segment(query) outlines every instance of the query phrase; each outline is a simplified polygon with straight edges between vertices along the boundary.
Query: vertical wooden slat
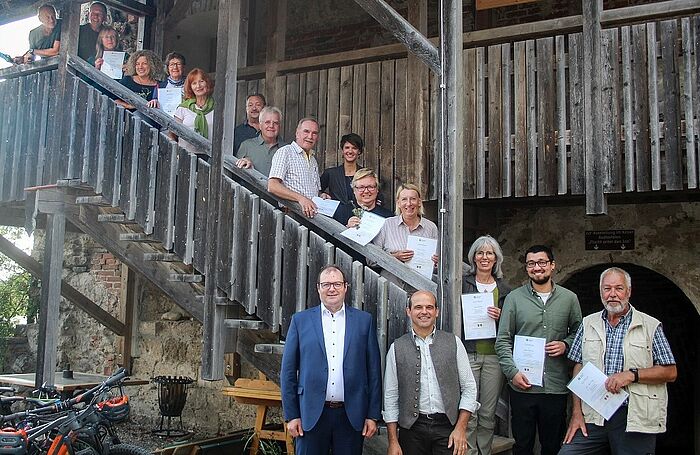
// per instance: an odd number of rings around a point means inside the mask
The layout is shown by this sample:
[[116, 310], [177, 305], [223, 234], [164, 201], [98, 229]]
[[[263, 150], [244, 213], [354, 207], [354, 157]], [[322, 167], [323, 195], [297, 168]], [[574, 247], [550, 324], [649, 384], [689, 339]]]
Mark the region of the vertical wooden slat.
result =
[[[31, 100], [27, 122], [27, 134], [25, 142], [26, 145], [24, 173], [21, 183], [19, 194], [22, 199], [25, 199], [24, 187], [35, 186], [37, 159], [39, 145], [41, 110], [44, 80], [43, 73], [37, 73], [31, 76]], [[0, 125], [2, 125], [2, 111], [0, 108]], [[2, 96], [0, 93], [0, 102], [2, 102]]]
[[285, 112], [284, 129], [284, 137], [290, 138], [294, 138], [297, 123], [301, 117], [299, 115], [299, 74], [288, 74], [286, 80], [285, 107], [284, 114]]
[[[150, 138], [149, 125], [145, 122], [139, 119], [138, 126], [135, 130], [136, 137], [134, 138], [134, 142], [132, 152], [131, 177], [129, 183], [129, 200], [128, 211], [126, 215], [128, 219], [135, 219], [137, 209], [137, 205], [140, 199], [137, 193], [137, 186], [142, 169], [148, 169], [143, 165], [148, 156]], [[143, 162], [141, 157], [143, 154]]]
[[526, 46], [525, 42], [521, 41], [514, 44], [514, 106], [515, 112], [514, 121], [514, 192], [516, 197], [524, 197], [528, 195], [527, 176], [527, 85], [526, 56]]
[[631, 51], [630, 30], [630, 26], [622, 26], [621, 31], [622, 71], [622, 98], [624, 137], [624, 162], [625, 160], [624, 173], [625, 191], [634, 191], [636, 184], [634, 152], [634, 135], [632, 89], [632, 58]]
[[[308, 229], [302, 226], [290, 217], [285, 217], [284, 223], [283, 244], [282, 278], [281, 317], [281, 333], [286, 334], [293, 315], [297, 310], [297, 304], [300, 299], [298, 293], [300, 283], [304, 283], [304, 292], [306, 289], [306, 264], [300, 262], [302, 252], [305, 252], [308, 242]], [[303, 269], [303, 281], [299, 280]], [[305, 302], [305, 295], [301, 300]]]
[[189, 191], [190, 183], [195, 177], [192, 173], [189, 154], [183, 149], [179, 147], [177, 149], [177, 180], [175, 209], [174, 226], [174, 243], [173, 248], [176, 254], [181, 258], [185, 259], [188, 236], [188, 221]]
[[601, 90], [602, 102], [602, 123], [603, 129], [602, 140], [603, 167], [605, 176], [604, 191], [608, 193], [616, 193], [621, 191], [622, 185], [621, 179], [622, 151], [620, 124], [619, 99], [622, 93], [619, 83], [620, 72], [619, 68], [618, 37], [618, 28], [602, 30], [602, 86]]
[[511, 47], [510, 43], [505, 43], [501, 45], [502, 102], [502, 148], [501, 175], [502, 197], [510, 197], [512, 194], [512, 175], [511, 166], [512, 160], [511, 147], [511, 118], [512, 108], [511, 85], [512, 62], [510, 49]]
[[108, 115], [106, 121], [107, 125], [104, 148], [110, 152], [104, 154], [103, 173], [102, 194], [105, 199], [112, 204], [115, 198], [114, 188], [115, 184], [114, 180], [115, 176], [116, 156], [119, 151], [117, 148], [117, 136], [123, 134], [119, 130], [121, 112], [116, 104], [107, 101], [108, 107]]
[[388, 288], [389, 282], [383, 277], [377, 277], [376, 295], [373, 300], [376, 301], [377, 335], [380, 352], [380, 356], [382, 360], [382, 370], [384, 372], [386, 355], [388, 348], [390, 344], [388, 338], [388, 316], [389, 312], [388, 305]]
[[583, 141], [583, 121], [584, 114], [583, 91], [583, 64], [582, 60], [583, 48], [581, 32], [569, 35], [569, 77], [570, 145], [570, 176], [571, 194], [577, 195], [585, 193], [585, 175], [584, 171], [585, 159]]
[[176, 179], [178, 167], [177, 152], [177, 146], [175, 142], [169, 139], [165, 133], [159, 134], [159, 146], [158, 150], [159, 156], [157, 163], [156, 197], [154, 203], [154, 218], [153, 223], [154, 231], [153, 236], [160, 241], [165, 249], [172, 249], [174, 239], [173, 236], [175, 209], [175, 197]]
[[200, 159], [197, 162], [197, 170], [193, 230], [193, 258], [192, 262], [196, 270], [205, 273], [206, 248], [205, 237], [206, 239], [207, 211], [208, 207], [207, 194], [210, 170], [210, 164]]
[[125, 112], [125, 117], [121, 161], [117, 162], [115, 166], [119, 168], [119, 184], [118, 203], [123, 212], [128, 216], [129, 210], [131, 181], [132, 173], [132, 165], [137, 161], [133, 158], [134, 148], [138, 148], [138, 133], [141, 127], [141, 122], [129, 112]]
[[[352, 264], [351, 281], [351, 295], [352, 293], [351, 305], [357, 309], [363, 309], [363, 297], [364, 283], [363, 279], [364, 271], [364, 264], [358, 261], [354, 261]], [[337, 254], [340, 250], [336, 250]]]
[[328, 68], [328, 85], [326, 110], [325, 163], [324, 168], [332, 167], [337, 165], [339, 159], [338, 154], [339, 134], [338, 136], [339, 118], [340, 90], [340, 68]]
[[[351, 130], [365, 139], [366, 134], [365, 132], [366, 86], [366, 64], [353, 65], [352, 110], [352, 119]], [[364, 163], [364, 156], [359, 156], [359, 163]]]
[[58, 165], [59, 173], [56, 177], [57, 179], [68, 178], [74, 178], [77, 160], [76, 154], [78, 153], [75, 143], [77, 139], [77, 130], [81, 126], [79, 118], [78, 106], [78, 102], [81, 97], [79, 91], [82, 84], [79, 78], [71, 78], [69, 74], [66, 77], [70, 79], [66, 83], [67, 92], [65, 100], [71, 100], [67, 103], [68, 111], [56, 114], [66, 116], [62, 125], [67, 128], [67, 133], [60, 136], [61, 145], [58, 157], [60, 157]]
[[238, 81], [236, 84], [236, 106], [239, 106], [235, 113], [235, 124], [237, 125], [243, 123], [246, 119], [246, 114], [245, 110], [246, 106], [247, 88], [247, 81]]
[[395, 125], [394, 120], [395, 94], [394, 85], [395, 73], [394, 60], [389, 60], [381, 62], [381, 75], [380, 136], [378, 163], [378, 172], [380, 180], [380, 190], [385, 199], [393, 200], [394, 189], [395, 187], [393, 165], [395, 157], [394, 142], [394, 129]]
[[480, 47], [476, 49], [476, 166], [475, 170], [476, 174], [476, 198], [484, 198], [486, 195], [486, 124], [487, 119], [486, 106], [486, 91], [484, 53], [484, 48]]
[[687, 183], [688, 189], [693, 189], [697, 188], [698, 180], [697, 176], [696, 147], [694, 117], [693, 109], [696, 103], [698, 93], [694, 93], [693, 74], [693, 68], [695, 67], [692, 56], [693, 52], [698, 52], [694, 46], [693, 35], [689, 18], [681, 18], [682, 36], [682, 66], [683, 72], [682, 76], [683, 84], [682, 103], [685, 122], [685, 139], [686, 161]]
[[472, 48], [465, 50], [463, 58], [464, 68], [464, 87], [465, 99], [464, 132], [464, 177], [463, 190], [465, 198], [473, 199], [476, 195], [476, 189], [475, 184], [476, 180], [475, 173], [477, 143], [476, 122], [477, 101], [476, 96], [476, 50]]
[[394, 181], [409, 182], [415, 184], [420, 183], [415, 180], [417, 176], [415, 170], [421, 166], [413, 153], [415, 144], [409, 144], [409, 135], [408, 134], [409, 126], [407, 122], [408, 101], [407, 90], [407, 59], [397, 59], [395, 67], [395, 83], [394, 138]]
[[556, 67], [556, 112], [557, 130], [556, 134], [557, 150], [556, 156], [557, 164], [557, 194], [561, 195], [568, 193], [568, 182], [567, 167], [568, 163], [566, 139], [566, 121], [567, 117], [566, 102], [566, 77], [565, 40], [563, 35], [557, 35], [555, 39]]
[[681, 110], [678, 66], [676, 61], [678, 53], [678, 30], [677, 21], [674, 19], [660, 22], [660, 37], [663, 74], [663, 102], [662, 106], [664, 122], [663, 126], [665, 169], [665, 190], [683, 190], [683, 183], [680, 116]]
[[[9, 201], [15, 200], [16, 187], [18, 180], [18, 168], [23, 159], [21, 146], [22, 142], [22, 138], [25, 128], [25, 114], [28, 109], [28, 104], [24, 102], [20, 101], [13, 112], [14, 117], [13, 126], [15, 130], [10, 143], [12, 151], [8, 156], [8, 160], [6, 161], [5, 178], [3, 192], [4, 200]], [[19, 77], [19, 93], [23, 93], [26, 91], [28, 82], [26, 77]]]
[[636, 181], [637, 191], [649, 191], [651, 187], [649, 128], [649, 121], [647, 71], [647, 45], [646, 34], [647, 28], [645, 24], [632, 25], [632, 82], [633, 102], [632, 109], [635, 128], [635, 140], [634, 144]]
[[321, 120], [318, 115], [319, 101], [319, 71], [311, 71], [306, 74], [306, 87], [305, 92], [302, 92], [304, 98], [304, 108], [303, 115], [306, 117], [312, 117]]
[[86, 113], [87, 117], [85, 123], [85, 132], [82, 145], [82, 158], [81, 181], [90, 183], [94, 189], [94, 184], [89, 182], [90, 170], [96, 168], [97, 155], [98, 151], [97, 143], [99, 130], [99, 118], [100, 112], [98, 103], [99, 103], [98, 91], [92, 87], [88, 87], [87, 92], [87, 106]]
[[538, 174], [544, 170], [538, 169], [537, 140], [537, 117], [536, 113], [537, 99], [536, 83], [537, 79], [536, 70], [537, 66], [536, 45], [535, 40], [526, 40], [527, 92], [527, 125], [528, 147], [527, 151], [528, 163], [528, 195], [533, 196], [537, 195], [538, 179]]
[[555, 138], [555, 127], [554, 118], [556, 98], [554, 71], [554, 41], [552, 37], [541, 38], [536, 41], [537, 57], [537, 94], [538, 106], [537, 110], [538, 148], [537, 158], [538, 180], [538, 195], [551, 196], [556, 194], [557, 184], [557, 172]]
[[151, 157], [151, 153], [154, 146], [157, 146], [157, 142], [153, 143], [155, 128], [148, 128], [148, 125], [144, 124], [140, 136], [140, 145], [137, 156], [137, 164], [134, 168], [136, 176], [134, 183], [134, 191], [132, 194], [132, 200], [131, 207], [134, 214], [134, 218], [141, 227], [145, 229], [147, 221], [149, 207], [148, 206], [149, 200]]
[[647, 32], [646, 36], [647, 42], [647, 77], [648, 91], [649, 113], [650, 156], [651, 186], [652, 191], [661, 189], [661, 164], [659, 116], [659, 106], [658, 93], [659, 87], [658, 74], [656, 36], [656, 23], [650, 23], [645, 26], [647, 26]]
[[146, 206], [146, 224], [144, 230], [145, 234], [152, 234], [154, 228], [155, 206], [155, 200], [159, 197], [156, 193], [157, 187], [157, 173], [159, 150], [159, 131], [152, 127], [150, 130], [151, 139], [150, 137], [150, 147], [148, 163], [147, 185], [148, 189], [147, 190], [148, 198]]
[[[231, 297], [235, 300], [241, 302], [245, 302], [248, 291], [248, 268], [250, 260], [250, 245], [251, 231], [253, 227], [251, 224], [253, 207], [252, 194], [248, 189], [238, 185], [235, 186], [235, 200], [234, 205], [236, 208], [233, 219], [233, 230], [232, 239], [233, 241], [231, 287]], [[258, 224], [254, 227], [257, 231]], [[262, 256], [268, 258], [270, 256]]]
[[390, 344], [408, 331], [409, 325], [409, 321], [405, 310], [408, 296], [405, 290], [393, 283], [389, 283], [388, 304], [388, 319], [387, 342]]
[[273, 333], [279, 329], [281, 288], [282, 243], [283, 241], [282, 230], [284, 214], [263, 200], [260, 207], [260, 223], [259, 236], [260, 256], [271, 259], [267, 261], [260, 261], [258, 269], [258, 297], [256, 315], [271, 326]]
[[260, 207], [261, 201], [258, 195], [251, 194], [249, 224], [250, 225], [248, 241], [248, 269], [246, 273], [247, 278], [247, 282], [242, 302], [246, 308], [252, 308], [256, 305], [258, 298], [257, 281], [257, 272], [259, 264], [258, 258], [259, 246], [259, 233], [258, 228], [260, 225]]
[[353, 88], [353, 66], [345, 66], [340, 69], [339, 102], [339, 117], [338, 138], [345, 134], [351, 132], [352, 122], [353, 94], [352, 90]]
[[335, 259], [334, 264], [343, 272], [348, 283], [349, 288], [345, 296], [345, 304], [349, 306], [352, 304], [354, 292], [354, 289], [352, 281], [352, 268], [353, 258], [347, 253], [339, 248], [335, 248]]
[[318, 95], [318, 107], [317, 118], [320, 123], [319, 139], [317, 145], [317, 161], [320, 167], [326, 162], [326, 156], [325, 152], [327, 148], [326, 140], [327, 128], [327, 124], [328, 90], [328, 70], [319, 70]]
[[51, 108], [54, 104], [50, 96], [53, 90], [56, 70], [50, 72], [42, 73], [42, 78], [44, 78], [44, 83], [42, 95], [41, 110], [41, 119], [39, 124], [37, 166], [35, 176], [35, 184], [45, 184], [44, 175], [45, 161], [46, 157], [47, 139], [49, 136], [50, 112]]
[[502, 58], [500, 45], [488, 46], [488, 167], [488, 198], [502, 198], [502, 187], [501, 189], [503, 171], [501, 166], [503, 162], [502, 149], [503, 145], [502, 140], [503, 119], [502, 116]]
[[107, 121], [109, 116], [107, 103], [109, 103], [108, 99], [98, 91], [93, 89], [92, 91], [93, 105], [96, 113], [92, 117], [90, 126], [93, 138], [88, 146], [94, 147], [94, 151], [90, 155], [90, 159], [87, 168], [87, 175], [86, 181], [94, 188], [96, 193], [101, 193], [102, 189], [102, 182], [100, 181], [104, 176], [102, 167], [104, 163], [104, 156], [108, 126]]
[[[217, 284], [230, 298], [231, 292], [232, 248], [233, 248], [233, 229], [218, 229], [218, 243], [219, 253], [217, 257], [218, 262], [217, 267]], [[233, 220], [234, 216], [235, 200], [235, 182], [226, 176], [222, 176], [224, 183], [222, 187], [222, 193], [220, 211], [220, 219], [225, 220]], [[256, 272], [253, 276], [257, 276]]]
[[366, 76], [366, 109], [365, 132], [364, 138], [365, 142], [364, 165], [378, 172], [380, 137], [380, 118], [381, 106], [380, 99], [381, 93], [380, 89], [381, 71], [381, 64], [378, 62], [367, 63]]

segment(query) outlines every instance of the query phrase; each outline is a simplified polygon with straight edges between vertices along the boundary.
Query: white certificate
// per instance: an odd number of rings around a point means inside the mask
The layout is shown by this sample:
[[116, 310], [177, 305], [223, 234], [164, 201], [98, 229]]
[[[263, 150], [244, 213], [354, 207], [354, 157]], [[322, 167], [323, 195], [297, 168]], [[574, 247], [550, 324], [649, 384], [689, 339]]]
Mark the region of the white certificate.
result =
[[181, 104], [182, 100], [182, 93], [183, 93], [181, 88], [158, 88], [157, 91], [158, 97], [158, 101], [162, 110], [169, 115], [173, 116], [177, 107]]
[[624, 389], [617, 393], [609, 392], [605, 387], [605, 382], [608, 377], [589, 361], [570, 382], [568, 388], [574, 393], [583, 401], [590, 406], [608, 421], [612, 416], [628, 397], [628, 393]]
[[496, 321], [488, 315], [488, 308], [493, 306], [494, 300], [492, 292], [478, 293], [464, 294], [461, 296], [462, 302], [462, 309], [465, 339], [467, 340], [496, 338]]
[[427, 278], [432, 278], [434, 266], [432, 258], [437, 249], [437, 240], [428, 238], [409, 235], [407, 241], [406, 249], [414, 252], [413, 257], [405, 264]]
[[341, 201], [330, 199], [324, 199], [315, 195], [312, 200], [317, 207], [319, 213], [327, 216], [332, 217], [337, 209]]
[[113, 79], [120, 79], [123, 77], [123, 73], [122, 69], [124, 62], [125, 52], [121, 51], [103, 51], [103, 63], [101, 67], [100, 71], [104, 73], [108, 76]]
[[526, 376], [531, 385], [543, 386], [543, 378], [546, 338], [540, 338], [516, 335], [515, 337], [513, 353], [513, 359], [520, 372]]
[[375, 238], [383, 226], [386, 219], [378, 215], [365, 211], [361, 217], [360, 224], [356, 227], [349, 228], [342, 232], [340, 234], [364, 246], [368, 244], [371, 240]]

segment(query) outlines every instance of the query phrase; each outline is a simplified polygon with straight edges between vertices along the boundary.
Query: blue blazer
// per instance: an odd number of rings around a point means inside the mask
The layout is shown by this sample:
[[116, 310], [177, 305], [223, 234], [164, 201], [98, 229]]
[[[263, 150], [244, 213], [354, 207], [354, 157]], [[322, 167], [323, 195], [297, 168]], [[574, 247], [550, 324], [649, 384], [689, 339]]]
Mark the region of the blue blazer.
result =
[[[320, 309], [320, 305], [293, 315], [285, 343], [280, 377], [283, 409], [285, 421], [301, 418], [303, 428], [306, 432], [315, 426], [323, 410], [326, 394], [328, 371]], [[356, 431], [362, 431], [365, 419], [381, 419], [381, 364], [374, 320], [370, 314], [345, 305], [346, 321], [345, 329], [343, 367], [345, 410], [350, 423]]]

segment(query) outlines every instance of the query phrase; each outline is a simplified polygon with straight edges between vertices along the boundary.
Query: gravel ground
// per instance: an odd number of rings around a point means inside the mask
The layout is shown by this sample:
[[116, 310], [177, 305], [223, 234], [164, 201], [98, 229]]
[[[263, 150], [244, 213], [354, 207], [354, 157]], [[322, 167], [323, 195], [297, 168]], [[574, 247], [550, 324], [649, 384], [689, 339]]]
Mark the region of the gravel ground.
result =
[[117, 432], [122, 442], [140, 446], [152, 452], [167, 447], [180, 444], [184, 442], [193, 442], [213, 437], [210, 435], [201, 435], [193, 433], [183, 437], [162, 437], [152, 434], [151, 427], [142, 425], [132, 422], [126, 422], [117, 425]]

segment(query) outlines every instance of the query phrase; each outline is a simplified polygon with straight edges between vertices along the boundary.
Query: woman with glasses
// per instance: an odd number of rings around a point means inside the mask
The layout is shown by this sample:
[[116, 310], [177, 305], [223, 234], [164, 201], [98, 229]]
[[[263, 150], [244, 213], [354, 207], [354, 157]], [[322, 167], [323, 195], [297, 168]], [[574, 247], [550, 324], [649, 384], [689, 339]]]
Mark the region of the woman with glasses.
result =
[[340, 204], [334, 216], [335, 219], [348, 227], [355, 227], [360, 224], [362, 215], [366, 212], [370, 212], [385, 218], [393, 217], [393, 213], [388, 209], [378, 204], [379, 184], [378, 175], [371, 169], [363, 168], [356, 171], [351, 183], [355, 203], [345, 204]]
[[168, 75], [165, 88], [181, 88], [184, 92], [185, 82], [185, 68], [186, 62], [185, 58], [182, 54], [175, 52], [170, 52], [165, 59], [166, 70]]
[[[364, 141], [360, 136], [354, 133], [350, 133], [342, 136], [340, 143], [340, 147], [343, 158], [343, 163], [338, 166], [325, 169], [320, 179], [321, 183], [321, 191], [329, 195], [331, 199], [340, 201], [342, 205], [347, 205], [355, 208], [357, 205], [352, 186], [352, 181], [358, 169], [357, 161], [359, 157], [363, 152], [364, 146]], [[336, 216], [335, 218], [343, 224], [347, 224], [347, 218]]]
[[[477, 400], [481, 405], [478, 411], [472, 414], [467, 428], [468, 455], [490, 455], [496, 419], [496, 406], [504, 384], [504, 377], [494, 348], [495, 338], [490, 339], [464, 340], [478, 392]], [[476, 239], [469, 249], [466, 267], [462, 282], [462, 290], [463, 294], [487, 293], [492, 296], [493, 306], [488, 308], [488, 316], [498, 323], [505, 298], [511, 289], [502, 279], [502, 269], [503, 255], [499, 243], [491, 236], [485, 235]]]

